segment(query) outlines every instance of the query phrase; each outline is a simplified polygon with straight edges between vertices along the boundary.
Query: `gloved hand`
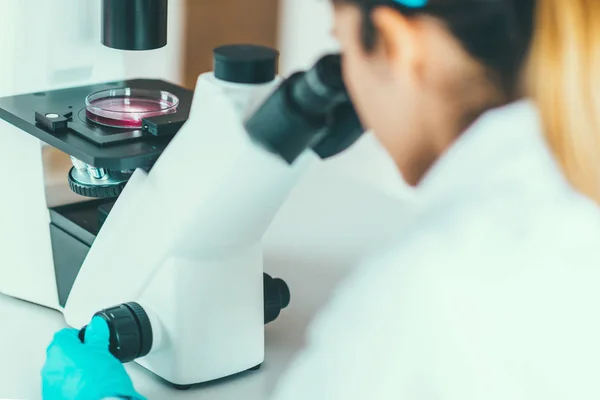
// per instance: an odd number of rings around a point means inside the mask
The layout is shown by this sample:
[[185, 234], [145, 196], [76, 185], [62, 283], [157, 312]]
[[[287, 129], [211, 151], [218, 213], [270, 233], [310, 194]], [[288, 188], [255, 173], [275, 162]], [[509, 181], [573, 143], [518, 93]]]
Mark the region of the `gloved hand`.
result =
[[131, 380], [121, 362], [109, 352], [109, 341], [110, 335], [108, 326], [102, 318], [94, 317], [86, 329], [84, 343], [78, 338], [78, 331], [74, 329], [65, 329], [58, 332], [47, 350], [47, 359], [42, 371], [42, 395], [44, 400], [100, 400], [110, 398], [119, 398], [141, 400], [146, 400], [135, 391]]

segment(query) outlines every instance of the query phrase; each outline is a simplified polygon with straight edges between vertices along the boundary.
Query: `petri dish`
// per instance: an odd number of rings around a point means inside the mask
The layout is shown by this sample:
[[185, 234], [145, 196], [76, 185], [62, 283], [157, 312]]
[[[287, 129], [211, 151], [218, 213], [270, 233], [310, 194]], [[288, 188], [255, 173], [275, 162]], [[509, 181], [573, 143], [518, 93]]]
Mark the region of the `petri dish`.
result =
[[174, 95], [164, 91], [129, 88], [115, 88], [96, 92], [86, 97], [86, 112], [87, 118], [97, 124], [110, 127], [123, 128], [138, 129], [142, 127], [142, 120], [146, 118], [176, 113], [179, 103], [179, 99]]

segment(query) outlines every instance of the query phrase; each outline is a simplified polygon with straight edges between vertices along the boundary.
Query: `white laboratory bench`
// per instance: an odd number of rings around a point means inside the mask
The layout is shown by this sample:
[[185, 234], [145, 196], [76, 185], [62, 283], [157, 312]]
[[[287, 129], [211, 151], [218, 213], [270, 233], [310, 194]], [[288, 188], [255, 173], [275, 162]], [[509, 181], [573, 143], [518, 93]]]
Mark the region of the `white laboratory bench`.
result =
[[[278, 215], [265, 238], [265, 272], [286, 280], [292, 292], [291, 304], [274, 323], [266, 326], [266, 359], [261, 369], [193, 388], [187, 391], [177, 391], [135, 363], [127, 366], [137, 389], [150, 399], [264, 400], [268, 398], [280, 376], [303, 346], [306, 329], [313, 317], [327, 302], [337, 284], [365, 257], [377, 248], [397, 230], [403, 219], [405, 209], [402, 199], [387, 195], [370, 186], [316, 166], [302, 180]], [[0, 295], [0, 399], [40, 400], [40, 371], [45, 358], [45, 350], [54, 333], [65, 325], [59, 312]], [[19, 268], [15, 266], [2, 265], [2, 268]]]

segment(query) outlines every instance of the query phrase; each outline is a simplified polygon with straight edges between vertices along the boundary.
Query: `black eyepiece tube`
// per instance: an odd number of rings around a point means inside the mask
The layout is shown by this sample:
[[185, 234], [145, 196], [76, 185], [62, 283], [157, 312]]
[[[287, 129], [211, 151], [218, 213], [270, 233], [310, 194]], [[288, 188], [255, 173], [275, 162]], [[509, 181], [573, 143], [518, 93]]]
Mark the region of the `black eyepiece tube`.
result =
[[358, 141], [365, 131], [352, 103], [349, 101], [334, 109], [330, 118], [330, 123], [326, 129], [326, 133], [320, 141], [312, 147], [313, 151], [322, 159], [326, 159], [334, 156], [346, 150]]
[[305, 72], [303, 79], [297, 82], [293, 89], [292, 96], [298, 108], [305, 114], [311, 116], [327, 114], [332, 108], [347, 99], [346, 89], [341, 74], [341, 58], [339, 54], [325, 55], [313, 68]]
[[167, 42], [168, 0], [103, 0], [102, 7], [102, 43], [108, 47], [121, 50], [132, 50], [137, 51], [158, 49], [166, 46]]
[[322, 58], [308, 71], [295, 73], [286, 80], [282, 84], [245, 123], [245, 127], [252, 139], [264, 148], [284, 159], [287, 163], [292, 164], [305, 150], [315, 147], [328, 134], [327, 127], [331, 122], [331, 118], [339, 105], [349, 102], [348, 95], [342, 78], [341, 69], [340, 55], [327, 55]]

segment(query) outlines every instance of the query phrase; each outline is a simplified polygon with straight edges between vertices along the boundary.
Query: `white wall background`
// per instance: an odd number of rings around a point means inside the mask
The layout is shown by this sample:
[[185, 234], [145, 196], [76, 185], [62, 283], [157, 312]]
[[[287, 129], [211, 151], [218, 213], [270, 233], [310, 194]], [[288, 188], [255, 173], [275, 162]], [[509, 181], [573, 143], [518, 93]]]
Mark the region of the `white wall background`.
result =
[[[279, 48], [281, 52], [280, 70], [283, 76], [299, 69], [305, 69], [310, 67], [325, 53], [339, 49], [338, 45], [330, 33], [333, 25], [333, 18], [331, 6], [329, 0], [281, 0], [280, 31], [280, 41]], [[320, 167], [334, 170], [374, 184], [378, 187], [388, 192], [400, 195], [407, 195], [409, 190], [398, 174], [393, 163], [379, 144], [371, 135], [366, 135], [361, 141], [347, 152], [325, 163]]]
[[[76, 86], [116, 79], [139, 77], [158, 77], [176, 82], [181, 82], [181, 65], [183, 45], [185, 0], [169, 0], [169, 44], [161, 50], [140, 52], [125, 52], [104, 47], [100, 42], [101, 34], [101, 0], [0, 0], [2, 7], [0, 14], [0, 96]], [[49, 29], [47, 21], [55, 21]]]

